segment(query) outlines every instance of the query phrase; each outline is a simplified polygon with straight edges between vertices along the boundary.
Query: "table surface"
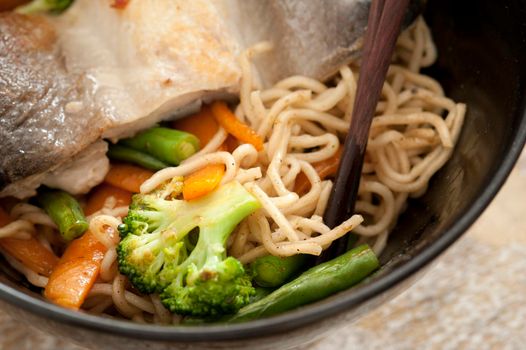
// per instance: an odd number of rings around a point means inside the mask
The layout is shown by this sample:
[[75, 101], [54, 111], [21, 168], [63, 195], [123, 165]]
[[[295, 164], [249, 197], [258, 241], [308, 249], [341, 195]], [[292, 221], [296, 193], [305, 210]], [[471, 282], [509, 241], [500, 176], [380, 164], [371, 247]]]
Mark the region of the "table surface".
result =
[[[442, 256], [424, 277], [402, 294], [354, 323], [346, 326], [329, 337], [308, 346], [301, 347], [301, 350], [368, 349], [526, 349], [526, 200], [526, 152], [520, 160], [503, 188], [487, 210], [462, 238]], [[44, 350], [53, 349], [80, 350], [85, 349], [21, 324], [0, 312], [0, 350]]]

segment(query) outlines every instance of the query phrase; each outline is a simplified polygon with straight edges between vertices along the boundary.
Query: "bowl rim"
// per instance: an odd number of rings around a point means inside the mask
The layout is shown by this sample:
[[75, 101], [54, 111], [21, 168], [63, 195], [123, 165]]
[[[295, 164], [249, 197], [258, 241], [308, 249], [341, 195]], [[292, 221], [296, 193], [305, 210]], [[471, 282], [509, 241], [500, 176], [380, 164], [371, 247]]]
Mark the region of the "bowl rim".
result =
[[506, 155], [487, 186], [478, 196], [460, 219], [454, 223], [435, 241], [407, 262], [395, 268], [388, 274], [357, 289], [352, 293], [336, 298], [328, 303], [318, 302], [280, 315], [239, 324], [180, 327], [139, 324], [123, 320], [108, 319], [62, 308], [19, 291], [0, 282], [0, 299], [15, 306], [42, 317], [58, 322], [112, 335], [151, 341], [205, 342], [216, 341], [229, 341], [268, 336], [288, 332], [341, 313], [357, 305], [382, 293], [411, 276], [434, 259], [459, 238], [474, 222], [489, 204], [502, 186], [510, 173], [522, 150], [526, 140], [526, 109], [522, 106], [515, 113], [522, 116], [519, 127]]

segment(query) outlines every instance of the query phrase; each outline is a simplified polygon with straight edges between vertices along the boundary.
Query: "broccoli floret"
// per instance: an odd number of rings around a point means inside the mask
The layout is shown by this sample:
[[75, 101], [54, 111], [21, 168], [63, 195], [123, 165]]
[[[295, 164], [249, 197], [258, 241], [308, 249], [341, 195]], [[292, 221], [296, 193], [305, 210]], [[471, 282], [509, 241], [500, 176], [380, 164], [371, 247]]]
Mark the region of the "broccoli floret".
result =
[[[238, 182], [233, 181], [220, 187], [212, 193], [192, 201], [160, 199], [154, 194], [135, 194], [128, 213], [119, 229], [122, 239], [117, 248], [119, 270], [129, 278], [133, 285], [143, 293], [160, 293], [163, 304], [173, 312], [185, 315], [210, 316], [235, 312], [248, 303], [250, 296], [255, 293], [250, 277], [236, 258], [226, 256], [226, 242], [230, 234], [241, 220], [261, 206], [259, 202]], [[189, 238], [189, 232], [195, 232], [198, 236], [195, 246]]]

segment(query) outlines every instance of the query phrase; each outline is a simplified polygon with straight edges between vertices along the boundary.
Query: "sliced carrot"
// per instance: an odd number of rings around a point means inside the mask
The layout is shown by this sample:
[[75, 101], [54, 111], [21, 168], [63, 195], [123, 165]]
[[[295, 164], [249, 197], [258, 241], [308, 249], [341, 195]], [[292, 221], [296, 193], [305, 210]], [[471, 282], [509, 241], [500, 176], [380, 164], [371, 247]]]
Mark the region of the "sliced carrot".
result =
[[153, 172], [149, 170], [136, 166], [128, 164], [123, 164], [117, 163], [111, 165], [109, 172], [108, 172], [104, 181], [105, 182], [118, 188], [134, 193], [139, 193], [141, 184], [152, 176]]
[[47, 285], [44, 293], [46, 298], [56, 304], [71, 309], [78, 310], [83, 303], [87, 296], [99, 273], [100, 268], [100, 264], [86, 259], [77, 259], [61, 263], [56, 267]]
[[0, 247], [6, 251], [10, 255], [21, 262], [27, 267], [35, 272], [45, 276], [50, 276], [53, 269], [60, 259], [56, 256], [36, 239], [37, 238], [32, 237], [28, 239], [20, 239], [7, 237], [0, 239]]
[[97, 239], [89, 230], [83, 236], [71, 242], [50, 275], [44, 294], [47, 299], [61, 306], [72, 309], [79, 309], [83, 303], [96, 280], [99, 274], [102, 260], [106, 251], [106, 247], [101, 243]]
[[[0, 247], [13, 257], [35, 272], [45, 276], [49, 276], [52, 270], [59, 260], [56, 256], [36, 239], [32, 237], [28, 239], [20, 239], [8, 237], [0, 239]], [[8, 214], [0, 207], [0, 227], [7, 225], [12, 221]]]
[[[340, 147], [335, 154], [331, 157], [322, 161], [316, 162], [312, 164], [314, 168], [317, 172], [321, 180], [325, 179], [336, 174], [339, 164], [342, 151], [342, 147]], [[294, 191], [297, 193], [302, 194], [306, 193], [310, 187], [310, 182], [306, 176], [303, 172], [298, 175], [296, 179]]]
[[238, 140], [231, 135], [228, 135], [227, 139], [224, 141], [223, 145], [226, 146], [226, 150], [231, 153], [240, 145]]
[[191, 200], [207, 194], [214, 190], [220, 183], [225, 171], [223, 164], [210, 164], [186, 177], [183, 184], [183, 198], [186, 200]]
[[128, 206], [131, 202], [132, 193], [128, 191], [122, 189], [108, 184], [103, 183], [92, 190], [91, 194], [89, 195], [88, 200], [86, 206], [84, 210], [85, 215], [90, 215], [98, 211], [103, 208], [105, 203], [108, 198], [113, 197], [115, 200], [115, 207], [124, 206]]
[[211, 107], [213, 115], [220, 125], [230, 134], [243, 143], [247, 143], [252, 144], [260, 152], [263, 148], [263, 139], [253, 130], [249, 126], [238, 120], [225, 103], [220, 101], [218, 101], [213, 103]]
[[180, 119], [175, 121], [171, 124], [172, 128], [190, 133], [196, 136], [200, 141], [201, 147], [204, 147], [213, 137], [217, 132], [219, 126], [213, 115], [209, 106], [204, 106], [201, 111], [195, 114], [185, 118]]

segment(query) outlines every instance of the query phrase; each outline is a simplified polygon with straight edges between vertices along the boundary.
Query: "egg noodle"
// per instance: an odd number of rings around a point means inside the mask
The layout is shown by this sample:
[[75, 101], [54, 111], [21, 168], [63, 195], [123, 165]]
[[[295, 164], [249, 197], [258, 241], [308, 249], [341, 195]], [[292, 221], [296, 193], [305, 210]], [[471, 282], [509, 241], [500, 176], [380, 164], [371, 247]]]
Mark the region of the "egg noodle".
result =
[[[333, 157], [341, 145], [352, 119], [352, 108], [357, 85], [358, 65], [343, 66], [329, 85], [307, 77], [295, 76], [284, 79], [268, 89], [260, 89], [250, 61], [254, 56], [272, 48], [268, 43], [258, 44], [241, 54], [242, 81], [239, 104], [235, 111], [236, 116], [250, 126], [265, 142], [264, 149], [258, 153], [251, 144], [241, 144], [231, 153], [218, 150], [228, 136], [222, 127], [204, 148], [179, 166], [160, 170], [141, 186], [141, 192], [147, 193], [170, 181], [174, 177], [188, 175], [208, 164], [225, 164], [225, 173], [221, 183], [237, 180], [261, 202], [261, 208], [240, 223], [228, 242], [229, 254], [246, 264], [263, 255], [289, 256], [297, 254], [318, 255], [334, 241], [351, 231], [360, 237], [358, 244], [367, 242], [380, 254], [399, 215], [405, 208], [408, 197], [417, 197], [425, 193], [430, 178], [448, 160], [459, 137], [467, 107], [446, 97], [440, 84], [430, 77], [419, 73], [421, 68], [434, 64], [437, 54], [430, 32], [423, 19], [419, 18], [399, 37], [396, 50], [372, 124], [361, 178], [355, 215], [333, 229], [326, 226], [322, 219], [332, 187], [331, 179], [321, 179], [313, 164]], [[121, 316], [139, 322], [150, 322], [164, 324], [177, 323], [181, 318], [171, 313], [162, 305], [158, 295], [141, 295], [132, 288], [125, 277], [118, 272], [115, 247], [119, 242], [117, 228], [128, 207], [115, 207], [116, 201], [110, 196], [102, 210], [90, 216], [90, 230], [108, 250], [103, 259], [99, 279], [94, 285], [82, 308], [87, 312], [112, 317], [105, 312], [115, 309]], [[50, 250], [56, 226], [42, 209], [26, 203], [18, 203], [9, 213], [15, 221], [0, 229], [0, 237], [28, 238], [34, 236]], [[36, 286], [44, 288], [49, 280], [2, 251], [10, 264]], [[306, 191], [295, 192], [295, 186], [300, 175], [310, 183]]]

